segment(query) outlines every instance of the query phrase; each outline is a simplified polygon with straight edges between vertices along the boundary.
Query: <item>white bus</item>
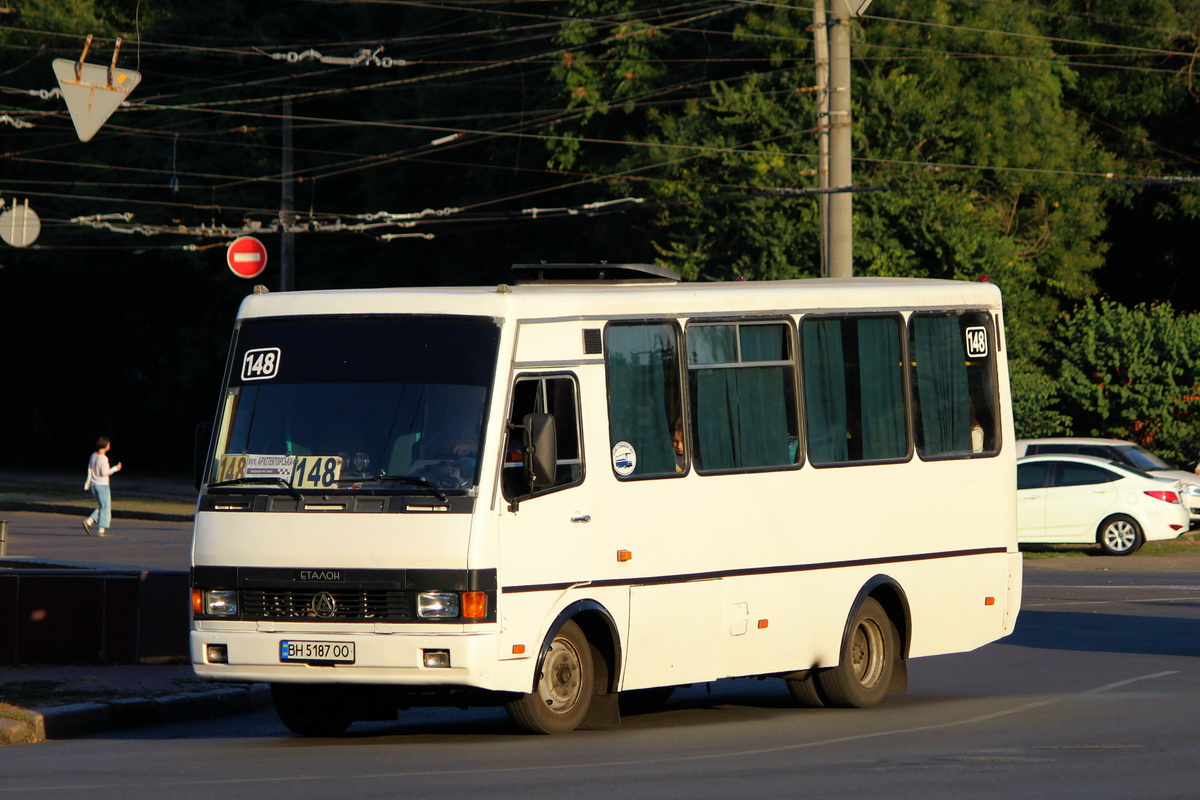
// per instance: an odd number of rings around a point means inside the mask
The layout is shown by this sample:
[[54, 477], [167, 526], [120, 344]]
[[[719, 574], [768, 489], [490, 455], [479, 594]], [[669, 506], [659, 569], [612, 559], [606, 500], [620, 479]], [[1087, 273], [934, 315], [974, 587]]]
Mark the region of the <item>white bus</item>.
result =
[[622, 703], [660, 704], [674, 687], [738, 676], [779, 676], [800, 704], [866, 707], [907, 686], [906, 659], [974, 649], [1012, 632], [1020, 603], [1021, 565], [1015, 537], [1015, 464], [1000, 292], [988, 283], [893, 279], [683, 283], [670, 271], [647, 265], [549, 265], [515, 266], [512, 286], [253, 293], [240, 307], [220, 406], [203, 462], [194, 534], [192, 659], [198, 676], [220, 681], [268, 682], [281, 720], [299, 735], [335, 735], [357, 720], [393, 719], [398, 709], [419, 705], [504, 704], [518, 726], [542, 734], [618, 725]]

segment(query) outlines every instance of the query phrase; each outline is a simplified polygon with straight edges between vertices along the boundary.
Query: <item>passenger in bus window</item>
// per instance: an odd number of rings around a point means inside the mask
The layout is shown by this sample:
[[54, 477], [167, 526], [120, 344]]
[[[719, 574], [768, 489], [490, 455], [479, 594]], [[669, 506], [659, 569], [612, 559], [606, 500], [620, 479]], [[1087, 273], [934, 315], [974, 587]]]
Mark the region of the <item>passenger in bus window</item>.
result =
[[677, 417], [672, 424], [671, 435], [672, 446], [676, 459], [675, 472], [683, 472], [686, 466], [685, 447], [685, 443], [682, 419]]
[[983, 452], [984, 446], [985, 433], [983, 427], [977, 419], [973, 400], [969, 400], [969, 408], [971, 429], [970, 429], [972, 452], [976, 453]]

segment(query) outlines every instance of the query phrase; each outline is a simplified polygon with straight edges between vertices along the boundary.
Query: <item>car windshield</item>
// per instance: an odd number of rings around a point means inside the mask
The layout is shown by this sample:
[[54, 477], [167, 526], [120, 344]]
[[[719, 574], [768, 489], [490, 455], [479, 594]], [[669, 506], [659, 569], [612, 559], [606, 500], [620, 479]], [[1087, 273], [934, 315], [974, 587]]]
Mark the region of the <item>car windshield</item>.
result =
[[484, 436], [484, 413], [495, 368], [499, 331], [493, 320], [473, 318], [372, 316], [368, 317], [306, 317], [245, 321], [237, 333], [209, 479], [209, 488], [267, 487], [274, 491], [317, 489], [321, 491], [387, 491], [472, 490], [478, 482], [477, 458]]
[[1142, 471], [1162, 470], [1173, 469], [1170, 465], [1149, 451], [1137, 445], [1120, 445], [1114, 448], [1121, 456], [1123, 460]]

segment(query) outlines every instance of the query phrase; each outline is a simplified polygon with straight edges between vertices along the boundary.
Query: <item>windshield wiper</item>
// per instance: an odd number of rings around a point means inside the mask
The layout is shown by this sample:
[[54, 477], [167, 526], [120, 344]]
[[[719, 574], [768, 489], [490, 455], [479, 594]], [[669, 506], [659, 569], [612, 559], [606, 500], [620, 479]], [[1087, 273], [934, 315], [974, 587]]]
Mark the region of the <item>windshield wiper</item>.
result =
[[384, 483], [388, 482], [405, 484], [420, 487], [426, 489], [434, 494], [441, 502], [448, 503], [448, 498], [446, 494], [424, 477], [403, 475], [380, 474], [369, 478], [360, 479], [366, 481]]
[[287, 489], [292, 496], [301, 501], [305, 499], [303, 495], [293, 486], [291, 482], [279, 477], [249, 477], [247, 478], [233, 479], [209, 484], [209, 488], [219, 488], [232, 486], [249, 484], [268, 485], [275, 485]]

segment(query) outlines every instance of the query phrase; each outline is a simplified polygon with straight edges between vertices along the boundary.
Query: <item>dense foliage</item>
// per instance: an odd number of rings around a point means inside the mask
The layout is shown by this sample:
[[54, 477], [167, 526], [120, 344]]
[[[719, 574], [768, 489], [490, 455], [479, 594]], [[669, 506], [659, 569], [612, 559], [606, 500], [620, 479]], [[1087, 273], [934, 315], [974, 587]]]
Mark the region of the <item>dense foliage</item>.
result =
[[[0, 248], [7, 368], [23, 390], [6, 422], [9, 444], [29, 466], [73, 465], [100, 431], [115, 437], [126, 463], [177, 471], [187, 467], [193, 422], [210, 415], [234, 310], [249, 287], [226, 270], [223, 247], [235, 235], [257, 225], [276, 259], [280, 220], [292, 220], [297, 289], [500, 281], [514, 261], [654, 260], [694, 280], [793, 278], [818, 273], [817, 114], [811, 3], [602, 0], [418, 3], [77, 0], [16, 0], [0, 12], [0, 113], [31, 128], [0, 122], [3, 199], [28, 198], [44, 222], [35, 248]], [[855, 273], [991, 280], [1003, 289], [1018, 436], [1100, 432], [1134, 438], [1179, 458], [1196, 449], [1187, 389], [1197, 383], [1189, 316], [1197, 306], [1188, 277], [1200, 245], [1200, 192], [1194, 175], [1200, 126], [1192, 55], [1200, 44], [1200, 0], [1047, 0], [1026, 4], [981, 0], [877, 0], [853, 26]], [[142, 72], [142, 84], [90, 143], [78, 143], [60, 98], [49, 96], [52, 58], [78, 58], [86, 34], [95, 35], [88, 61], [106, 64], [120, 35], [120, 65]], [[284, 181], [284, 128], [292, 132], [293, 181]], [[294, 211], [283, 211], [286, 184]]]
[[1073, 431], [1078, 435], [1101, 436], [1136, 441], [1176, 464], [1193, 464], [1200, 456], [1200, 389], [1196, 377], [1200, 372], [1200, 314], [1177, 314], [1169, 304], [1126, 306], [1107, 300], [1088, 300], [1074, 313], [1066, 316], [1056, 325], [1053, 347], [1058, 381], [1064, 402], [1075, 411]]

